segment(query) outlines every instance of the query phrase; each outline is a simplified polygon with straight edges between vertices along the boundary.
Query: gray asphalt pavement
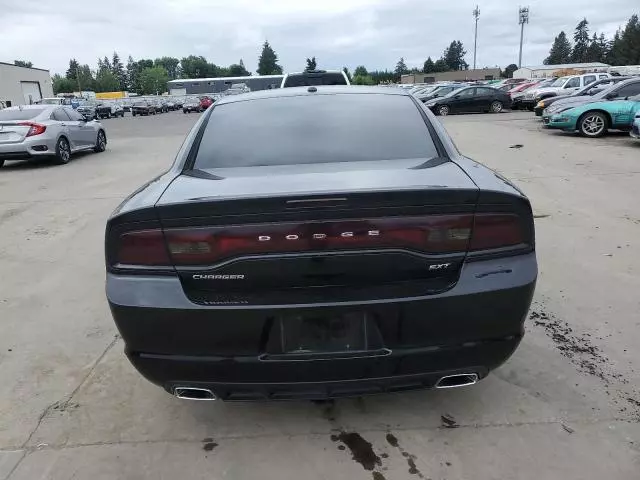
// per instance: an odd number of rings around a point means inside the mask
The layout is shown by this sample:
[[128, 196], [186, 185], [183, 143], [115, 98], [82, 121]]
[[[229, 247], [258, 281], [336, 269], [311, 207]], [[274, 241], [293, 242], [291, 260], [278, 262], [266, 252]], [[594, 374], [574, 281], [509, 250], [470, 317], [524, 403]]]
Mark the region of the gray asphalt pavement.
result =
[[106, 217], [127, 194], [169, 166], [185, 135], [198, 117], [175, 112], [156, 116], [105, 120], [109, 141], [106, 153], [77, 156], [65, 167], [41, 163], [7, 163], [0, 174], [0, 480], [67, 479], [325, 479], [337, 480], [466, 479], [639, 479], [640, 466], [640, 144], [621, 134], [593, 140], [544, 130], [530, 112], [446, 117], [443, 121], [461, 151], [506, 175], [530, 196], [535, 209], [540, 276], [526, 336], [516, 354], [503, 366], [473, 388], [385, 395], [320, 404], [305, 402], [250, 404], [179, 401], [142, 379], [127, 362], [104, 297], [103, 234]]

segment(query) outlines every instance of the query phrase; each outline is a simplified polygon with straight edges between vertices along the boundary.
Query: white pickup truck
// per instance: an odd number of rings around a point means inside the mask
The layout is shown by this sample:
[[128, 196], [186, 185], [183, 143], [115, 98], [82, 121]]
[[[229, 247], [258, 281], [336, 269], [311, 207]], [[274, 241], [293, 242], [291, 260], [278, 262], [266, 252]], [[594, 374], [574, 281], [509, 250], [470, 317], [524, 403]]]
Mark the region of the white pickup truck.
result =
[[533, 100], [534, 104], [543, 99], [551, 97], [569, 95], [582, 88], [600, 79], [611, 78], [611, 75], [607, 73], [589, 73], [587, 74], [561, 77], [550, 85], [545, 87], [528, 90], [525, 95], [525, 100]]

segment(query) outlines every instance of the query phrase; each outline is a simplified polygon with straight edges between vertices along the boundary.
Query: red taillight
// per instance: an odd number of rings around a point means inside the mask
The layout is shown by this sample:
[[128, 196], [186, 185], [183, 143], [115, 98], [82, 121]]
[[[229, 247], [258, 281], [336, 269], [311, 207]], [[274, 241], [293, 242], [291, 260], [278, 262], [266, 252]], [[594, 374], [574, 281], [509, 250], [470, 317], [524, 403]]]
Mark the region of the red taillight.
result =
[[18, 124], [21, 126], [29, 126], [30, 128], [26, 135], [26, 137], [28, 137], [43, 134], [46, 130], [46, 126], [33, 122], [22, 122]]
[[117, 264], [124, 265], [159, 266], [170, 266], [171, 262], [168, 255], [162, 232], [160, 229], [147, 230], [128, 232], [119, 236], [115, 259]]
[[480, 250], [485, 250], [524, 244], [528, 242], [527, 237], [523, 229], [521, 218], [515, 214], [476, 214], [472, 238], [468, 249], [475, 251]]
[[395, 248], [409, 250], [427, 254], [442, 254], [495, 249], [530, 243], [520, 218], [517, 214], [502, 213], [496, 214], [433, 215], [418, 217], [394, 217], [354, 220], [247, 225], [216, 227], [199, 227], [161, 230], [155, 229], [127, 232], [119, 235], [113, 263], [119, 266], [162, 266], [209, 265], [235, 257], [255, 254], [315, 252], [345, 250]]
[[210, 264], [225, 259], [241, 255], [264, 253], [293, 253], [309, 251], [323, 251], [352, 249], [402, 248], [427, 253], [466, 252], [473, 223], [473, 214], [420, 217], [401, 217], [329, 222], [270, 224], [223, 227], [165, 230], [165, 236], [171, 257], [176, 265]]

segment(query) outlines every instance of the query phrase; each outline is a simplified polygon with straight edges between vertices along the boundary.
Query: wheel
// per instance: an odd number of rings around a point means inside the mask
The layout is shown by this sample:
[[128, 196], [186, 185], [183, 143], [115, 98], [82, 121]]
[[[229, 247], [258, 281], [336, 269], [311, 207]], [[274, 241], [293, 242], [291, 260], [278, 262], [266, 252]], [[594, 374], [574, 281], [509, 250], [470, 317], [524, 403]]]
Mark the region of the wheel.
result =
[[183, 113], [186, 114], [187, 114], [187, 110], [183, 109]]
[[608, 124], [608, 119], [602, 112], [586, 112], [578, 121], [578, 129], [581, 135], [588, 137], [594, 138], [602, 136], [607, 132]]
[[70, 146], [67, 139], [64, 137], [60, 137], [56, 145], [56, 154], [54, 158], [54, 163], [61, 165], [66, 164], [70, 161], [71, 155]]
[[136, 115], [136, 113], [134, 112], [132, 112], [132, 116], [135, 117]]
[[1, 159], [3, 160], [0, 160], [0, 167], [1, 169], [4, 164], [5, 160]]
[[498, 101], [493, 101], [490, 107], [490, 112], [495, 113], [499, 113], [503, 110], [503, 106], [502, 102]]
[[438, 115], [445, 116], [447, 116], [450, 112], [450, 108], [446, 105], [442, 105], [438, 107], [437, 110]]
[[93, 151], [97, 153], [104, 152], [106, 148], [106, 142], [107, 144], [106, 137], [104, 131], [100, 130], [97, 135], [96, 144]]

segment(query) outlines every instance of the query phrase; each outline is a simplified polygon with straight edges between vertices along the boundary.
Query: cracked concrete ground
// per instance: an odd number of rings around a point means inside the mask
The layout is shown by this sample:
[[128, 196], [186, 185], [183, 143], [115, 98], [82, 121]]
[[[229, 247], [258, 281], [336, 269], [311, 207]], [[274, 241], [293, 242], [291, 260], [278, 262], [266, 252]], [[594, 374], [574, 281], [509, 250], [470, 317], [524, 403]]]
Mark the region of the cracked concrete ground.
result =
[[531, 197], [535, 209], [540, 277], [524, 343], [507, 363], [474, 388], [380, 396], [318, 404], [308, 402], [239, 404], [178, 401], [142, 379], [126, 361], [105, 301], [102, 246], [105, 219], [125, 195], [168, 166], [196, 116], [172, 113], [154, 117], [105, 120], [110, 141], [106, 153], [81, 155], [65, 167], [9, 162], [0, 172], [0, 480], [141, 478], [322, 479], [560, 479], [637, 479], [640, 468], [640, 176], [640, 145], [620, 133], [597, 141], [543, 130], [530, 113], [513, 112], [500, 115], [451, 116], [443, 120], [461, 151], [508, 176]]

